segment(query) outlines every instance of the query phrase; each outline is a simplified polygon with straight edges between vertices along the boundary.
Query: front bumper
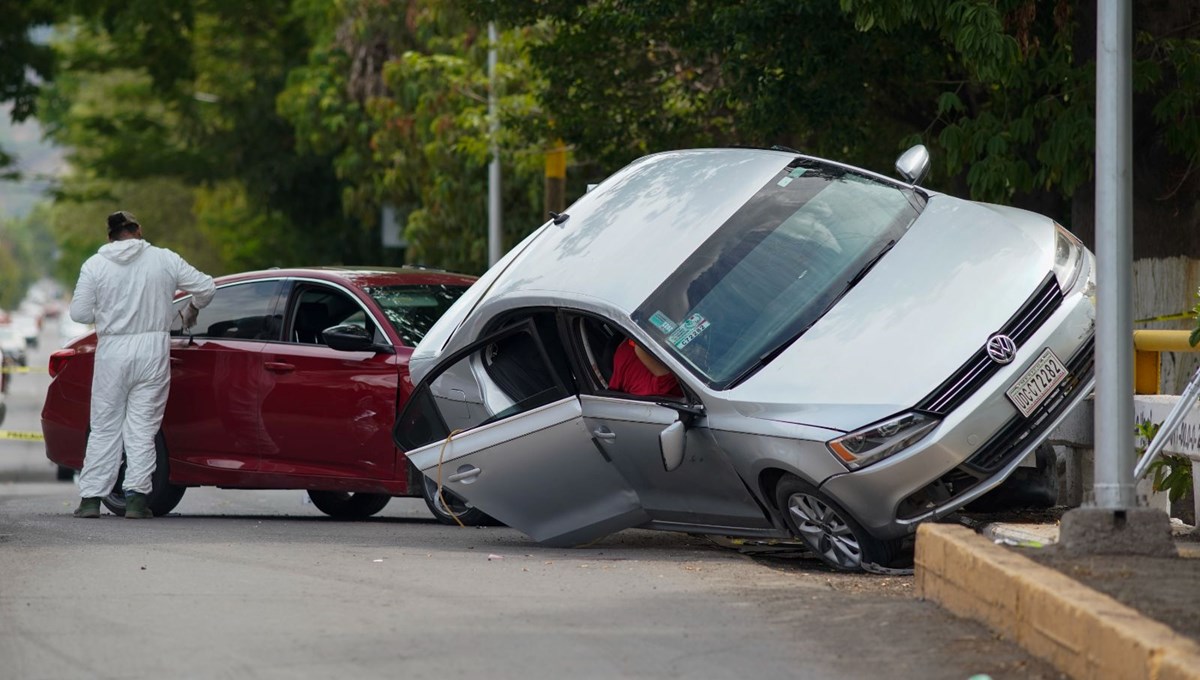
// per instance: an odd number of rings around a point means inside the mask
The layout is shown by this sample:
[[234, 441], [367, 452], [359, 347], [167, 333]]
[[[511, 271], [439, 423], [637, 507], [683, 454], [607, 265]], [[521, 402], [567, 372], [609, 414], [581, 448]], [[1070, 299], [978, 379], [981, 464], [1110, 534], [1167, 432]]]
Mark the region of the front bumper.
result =
[[[880, 538], [895, 538], [912, 532], [918, 522], [940, 518], [958, 509], [1002, 483], [1092, 389], [1094, 382], [1094, 304], [1088, 296], [1076, 293], [1067, 297], [1057, 311], [1021, 346], [1016, 361], [1004, 367], [953, 409], [927, 438], [904, 453], [865, 468], [828, 479], [821, 488], [854, 516], [869, 532]], [[1045, 348], [1050, 348], [1066, 363], [1070, 376], [1026, 419], [1007, 399], [1005, 392], [1036, 360]]]

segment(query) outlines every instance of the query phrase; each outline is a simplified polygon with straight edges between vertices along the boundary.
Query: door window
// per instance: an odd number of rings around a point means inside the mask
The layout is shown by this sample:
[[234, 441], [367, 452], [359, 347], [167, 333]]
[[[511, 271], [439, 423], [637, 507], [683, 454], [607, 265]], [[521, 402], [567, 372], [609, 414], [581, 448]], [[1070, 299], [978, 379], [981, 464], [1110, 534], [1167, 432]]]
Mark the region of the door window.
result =
[[676, 376], [647, 349], [636, 345], [620, 330], [611, 324], [595, 317], [581, 315], [570, 319], [569, 323], [584, 377], [582, 382], [594, 393], [615, 392], [628, 397], [659, 401], [684, 399], [685, 393]]
[[415, 391], [398, 420], [395, 430], [396, 443], [407, 451], [445, 438], [451, 434], [468, 430], [555, 402], [573, 394], [551, 354], [562, 354], [556, 337], [548, 352], [531, 319], [497, 332], [461, 352], [433, 372]]
[[[197, 338], [218, 338], [264, 340], [277, 340], [280, 333], [280, 316], [275, 314], [276, 299], [282, 283], [280, 279], [232, 284], [218, 288], [211, 303], [199, 311], [196, 323], [188, 334]], [[171, 335], [176, 336], [183, 335], [181, 314], [189, 298], [174, 302]]]
[[375, 344], [391, 344], [356, 299], [344, 292], [327, 286], [307, 285], [301, 287], [293, 298], [288, 331], [286, 337], [288, 341], [303, 344], [326, 345], [322, 332], [331, 327], [341, 325], [356, 325], [373, 333]]

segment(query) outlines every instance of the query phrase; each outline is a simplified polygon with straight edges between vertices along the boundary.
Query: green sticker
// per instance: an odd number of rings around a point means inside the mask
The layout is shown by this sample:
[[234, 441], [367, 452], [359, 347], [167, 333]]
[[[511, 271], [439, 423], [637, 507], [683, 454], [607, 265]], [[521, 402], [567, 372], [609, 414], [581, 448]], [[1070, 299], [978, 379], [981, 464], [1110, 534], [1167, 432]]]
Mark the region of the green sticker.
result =
[[709, 327], [710, 322], [698, 313], [692, 315], [682, 322], [668, 338], [668, 342], [680, 350], [684, 349], [691, 342]]
[[664, 334], [669, 334], [675, 329], [677, 325], [661, 311], [657, 311], [650, 317], [649, 321]]
[[798, 167], [792, 170], [789, 174], [788, 177], [793, 179], [798, 178], [805, 174], [808, 168]]
[[792, 177], [785, 177], [780, 180], [776, 183], [780, 187], [785, 187], [789, 185], [792, 181]]

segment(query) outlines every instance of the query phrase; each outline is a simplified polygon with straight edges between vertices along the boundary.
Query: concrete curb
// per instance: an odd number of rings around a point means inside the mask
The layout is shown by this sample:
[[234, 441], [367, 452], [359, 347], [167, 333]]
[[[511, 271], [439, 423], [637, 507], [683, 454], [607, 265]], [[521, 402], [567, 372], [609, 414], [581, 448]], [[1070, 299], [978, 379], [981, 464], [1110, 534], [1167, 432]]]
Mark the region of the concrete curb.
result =
[[915, 595], [934, 602], [957, 615], [978, 621], [1074, 678], [1145, 678], [1151, 680], [1200, 680], [1200, 645], [1144, 615], [1055, 571], [994, 543], [963, 526], [925, 523], [918, 528], [915, 561]]

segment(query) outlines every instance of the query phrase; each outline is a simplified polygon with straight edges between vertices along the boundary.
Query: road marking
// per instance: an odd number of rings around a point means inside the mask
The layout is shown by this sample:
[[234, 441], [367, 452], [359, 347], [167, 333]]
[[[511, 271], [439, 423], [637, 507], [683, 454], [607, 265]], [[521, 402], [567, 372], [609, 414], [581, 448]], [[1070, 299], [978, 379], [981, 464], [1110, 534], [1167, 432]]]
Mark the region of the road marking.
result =
[[0, 430], [0, 439], [9, 439], [31, 441], [44, 441], [44, 435], [39, 432], [32, 432], [10, 431]]

